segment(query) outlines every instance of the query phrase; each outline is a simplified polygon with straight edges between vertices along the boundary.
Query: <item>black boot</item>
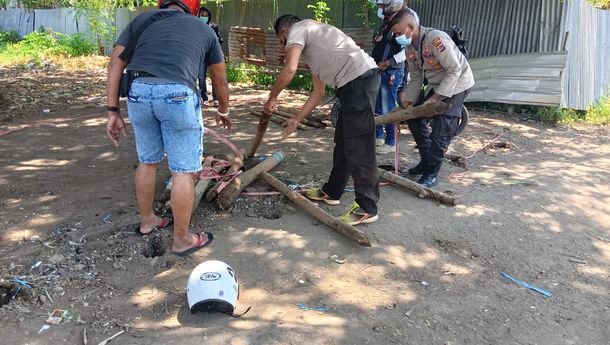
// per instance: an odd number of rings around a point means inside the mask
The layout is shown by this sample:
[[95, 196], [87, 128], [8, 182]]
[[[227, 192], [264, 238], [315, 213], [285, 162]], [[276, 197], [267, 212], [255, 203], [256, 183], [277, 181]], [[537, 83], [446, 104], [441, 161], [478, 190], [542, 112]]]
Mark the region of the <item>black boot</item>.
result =
[[430, 189], [438, 184], [438, 173], [440, 170], [441, 164], [440, 162], [436, 164], [431, 166], [427, 166], [427, 168], [420, 179], [416, 182], [419, 184]]
[[422, 161], [420, 161], [415, 167], [408, 169], [408, 174], [411, 175], [419, 175], [423, 174], [426, 170], [426, 167]]
[[425, 163], [424, 162], [426, 161], [426, 157], [427, 147], [420, 147], [419, 149], [420, 161], [415, 167], [409, 169], [407, 173], [410, 175], [421, 175], [425, 173], [427, 169], [427, 167]]

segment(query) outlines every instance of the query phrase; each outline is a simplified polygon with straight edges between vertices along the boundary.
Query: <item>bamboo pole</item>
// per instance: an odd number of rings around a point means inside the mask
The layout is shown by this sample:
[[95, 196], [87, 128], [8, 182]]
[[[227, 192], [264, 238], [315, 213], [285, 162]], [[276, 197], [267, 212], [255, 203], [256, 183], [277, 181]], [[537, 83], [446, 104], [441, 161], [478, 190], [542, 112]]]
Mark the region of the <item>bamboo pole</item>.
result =
[[355, 241], [360, 245], [366, 247], [372, 247], [367, 235], [353, 226], [343, 222], [329, 214], [300, 194], [292, 190], [278, 179], [266, 172], [261, 172], [260, 177], [277, 190], [286, 196], [290, 200], [302, 208], [308, 213], [337, 232]]
[[378, 173], [380, 177], [394, 184], [404, 188], [417, 194], [421, 198], [432, 198], [437, 200], [442, 203], [447, 204], [452, 206], [457, 204], [457, 199], [454, 197], [449, 195], [430, 188], [425, 187], [415, 182], [400, 176], [394, 174], [382, 169], [378, 169]]
[[260, 173], [268, 171], [272, 169], [280, 163], [284, 158], [284, 154], [281, 152], [276, 152], [265, 160], [247, 171], [238, 176], [224, 189], [218, 194], [216, 201], [221, 210], [225, 210], [229, 209], [233, 205], [235, 200], [243, 190], [247, 186], [258, 178]]

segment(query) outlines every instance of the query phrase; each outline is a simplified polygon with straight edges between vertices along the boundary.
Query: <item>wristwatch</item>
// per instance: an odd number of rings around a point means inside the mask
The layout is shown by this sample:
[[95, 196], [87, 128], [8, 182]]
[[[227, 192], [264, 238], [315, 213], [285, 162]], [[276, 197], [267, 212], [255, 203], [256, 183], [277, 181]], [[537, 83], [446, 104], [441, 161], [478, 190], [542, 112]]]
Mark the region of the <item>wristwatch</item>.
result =
[[107, 111], [111, 112], [115, 112], [117, 113], [119, 112], [119, 108], [115, 106], [107, 106]]

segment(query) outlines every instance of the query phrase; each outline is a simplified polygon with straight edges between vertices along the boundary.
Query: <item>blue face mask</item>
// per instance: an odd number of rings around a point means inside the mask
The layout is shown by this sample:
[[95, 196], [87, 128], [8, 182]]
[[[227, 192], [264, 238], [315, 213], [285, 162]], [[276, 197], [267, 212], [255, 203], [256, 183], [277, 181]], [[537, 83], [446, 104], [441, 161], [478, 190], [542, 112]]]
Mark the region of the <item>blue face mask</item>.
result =
[[404, 35], [397, 36], [395, 39], [397, 43], [403, 47], [405, 47], [411, 45], [412, 41], [411, 37], [408, 37], [407, 39], [406, 35], [402, 34]]
[[199, 18], [203, 23], [207, 24], [209, 20], [209, 17], [201, 17]]

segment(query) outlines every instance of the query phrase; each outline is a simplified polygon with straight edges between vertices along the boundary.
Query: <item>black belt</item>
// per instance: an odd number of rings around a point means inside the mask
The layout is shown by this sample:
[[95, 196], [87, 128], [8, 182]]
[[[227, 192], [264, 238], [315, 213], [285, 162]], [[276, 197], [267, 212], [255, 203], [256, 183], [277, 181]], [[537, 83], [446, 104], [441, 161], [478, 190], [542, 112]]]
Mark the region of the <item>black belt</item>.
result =
[[157, 77], [156, 75], [143, 71], [130, 70], [129, 73], [133, 80], [134, 79], [142, 77]]
[[360, 79], [365, 79], [373, 75], [378, 72], [378, 68], [373, 68], [365, 72], [358, 77]]

